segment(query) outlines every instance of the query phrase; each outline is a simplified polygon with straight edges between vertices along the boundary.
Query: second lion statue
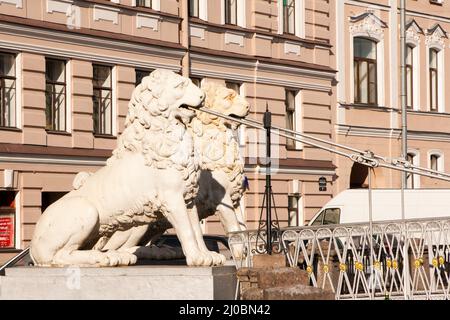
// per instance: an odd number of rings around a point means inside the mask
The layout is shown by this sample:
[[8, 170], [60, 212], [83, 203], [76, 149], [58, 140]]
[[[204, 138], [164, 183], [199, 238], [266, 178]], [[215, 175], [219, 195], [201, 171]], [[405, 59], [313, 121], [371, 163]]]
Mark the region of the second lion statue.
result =
[[[189, 125], [194, 141], [194, 147], [199, 158], [201, 171], [198, 183], [199, 189], [194, 206], [188, 210], [199, 246], [205, 253], [208, 249], [204, 246], [199, 221], [217, 213], [224, 230], [227, 233], [245, 230], [246, 228], [240, 206], [240, 202], [244, 192], [244, 162], [240, 153], [240, 147], [236, 135], [239, 123], [215, 116], [209, 113], [197, 110], [196, 116]], [[246, 99], [233, 90], [214, 82], [207, 82], [202, 84], [202, 88], [206, 95], [202, 110], [206, 109], [229, 116], [240, 118], [245, 118], [248, 114], [250, 106]], [[149, 228], [142, 240], [141, 244], [151, 243], [172, 226], [167, 219], [161, 219], [150, 224]], [[155, 259], [180, 258], [179, 252], [167, 250], [159, 251], [155, 248], [140, 252], [144, 258]], [[233, 249], [233, 255], [240, 258], [243, 254], [243, 248], [236, 245]]]
[[[193, 155], [194, 145], [192, 137], [186, 128], [195, 113], [181, 106], [185, 105], [198, 107], [204, 99], [204, 93], [188, 79], [167, 70], [156, 70], [134, 89], [130, 103], [123, 134], [118, 138], [118, 145], [104, 167], [92, 174], [82, 173], [74, 183], [75, 189], [47, 208], [36, 225], [29, 252], [35, 264], [40, 266], [65, 265], [110, 266], [135, 264], [137, 257], [132, 252], [151, 222], [166, 218], [174, 227], [189, 265], [194, 266], [211, 266], [218, 260], [216, 253], [206, 252], [200, 248], [189, 218], [187, 207], [192, 205], [197, 193], [199, 169], [197, 161]], [[116, 232], [132, 230], [127, 237], [113, 237]]]

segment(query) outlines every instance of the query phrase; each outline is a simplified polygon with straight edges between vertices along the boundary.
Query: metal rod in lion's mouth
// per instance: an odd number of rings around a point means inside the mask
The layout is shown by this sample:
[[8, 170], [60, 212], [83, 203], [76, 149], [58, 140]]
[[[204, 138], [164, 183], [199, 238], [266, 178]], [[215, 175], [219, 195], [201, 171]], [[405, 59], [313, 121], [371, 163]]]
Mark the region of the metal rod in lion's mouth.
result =
[[226, 115], [212, 110], [203, 108], [195, 108], [188, 106], [186, 107], [189, 109], [195, 111], [199, 111], [214, 115], [222, 118], [236, 122], [242, 124], [256, 128], [263, 129], [264, 129], [263, 125], [253, 120], [249, 121], [250, 120], [238, 119], [238, 118]]

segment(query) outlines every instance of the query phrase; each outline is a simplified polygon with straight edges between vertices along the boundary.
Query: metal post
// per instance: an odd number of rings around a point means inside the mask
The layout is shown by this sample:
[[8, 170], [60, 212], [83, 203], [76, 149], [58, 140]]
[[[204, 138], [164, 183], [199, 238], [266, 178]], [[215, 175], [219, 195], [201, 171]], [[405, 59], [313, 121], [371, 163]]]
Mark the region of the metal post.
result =
[[375, 287], [376, 284], [374, 264], [373, 257], [373, 214], [372, 191], [372, 172], [373, 168], [368, 167], [368, 180], [369, 188], [368, 193], [369, 199], [369, 239], [370, 253], [370, 257], [369, 261], [371, 269], [371, 276], [370, 278], [372, 283], [371, 284], [372, 291], [370, 292], [370, 296], [372, 300], [374, 299]]
[[[402, 120], [402, 156], [407, 162], [407, 116], [406, 83], [406, 0], [400, 0], [400, 23], [401, 57], [401, 98]], [[406, 230], [404, 230], [405, 236], [403, 251], [403, 267], [404, 289], [404, 295], [405, 299], [409, 299], [410, 294], [409, 259], [408, 250], [408, 243], [406, 239]], [[405, 188], [407, 188], [407, 174], [404, 170], [402, 173], [401, 194], [402, 222], [406, 229], [405, 218]]]
[[272, 116], [268, 109], [268, 107], [266, 104], [266, 111], [264, 114], [263, 123], [264, 121], [264, 127], [266, 131], [266, 183], [265, 190], [266, 198], [266, 235], [267, 239], [266, 246], [267, 254], [272, 255], [272, 230], [271, 207], [272, 206], [271, 201], [272, 197], [271, 196], [271, 116]]

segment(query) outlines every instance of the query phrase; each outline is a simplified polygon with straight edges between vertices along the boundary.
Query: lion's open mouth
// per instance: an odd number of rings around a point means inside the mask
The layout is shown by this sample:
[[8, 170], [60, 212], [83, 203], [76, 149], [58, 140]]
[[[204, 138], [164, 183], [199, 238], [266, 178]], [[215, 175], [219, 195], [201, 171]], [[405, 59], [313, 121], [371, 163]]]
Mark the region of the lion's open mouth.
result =
[[182, 123], [187, 124], [190, 122], [195, 115], [195, 112], [189, 109], [189, 106], [185, 104], [181, 105], [180, 104], [179, 112], [175, 115], [175, 119], [176, 119]]
[[239, 115], [232, 113], [228, 115], [231, 117], [237, 119], [242, 119], [246, 117], [246, 115]]

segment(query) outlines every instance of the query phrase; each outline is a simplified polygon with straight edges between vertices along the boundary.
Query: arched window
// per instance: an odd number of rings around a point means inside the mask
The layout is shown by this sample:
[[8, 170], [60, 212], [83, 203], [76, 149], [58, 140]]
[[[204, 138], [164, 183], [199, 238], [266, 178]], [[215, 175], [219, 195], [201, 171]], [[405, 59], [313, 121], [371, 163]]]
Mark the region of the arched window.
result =
[[[419, 186], [419, 180], [418, 182], [419, 177], [418, 175], [407, 172], [406, 175], [406, 187], [410, 189], [418, 188]], [[410, 152], [408, 152], [408, 155], [407, 160], [413, 165], [419, 164], [418, 163], [418, 154], [414, 151]]]
[[430, 96], [430, 110], [433, 111], [437, 111], [438, 109], [438, 98], [439, 94], [438, 89], [438, 51], [435, 49], [430, 49], [429, 58], [429, 78], [430, 82], [429, 86]]
[[441, 169], [439, 165], [439, 161], [440, 155], [436, 154], [431, 154], [430, 157], [430, 169], [433, 170], [437, 171]]
[[354, 77], [355, 95], [354, 99], [356, 103], [375, 105], [377, 104], [377, 42], [365, 38], [355, 37], [354, 40]]

